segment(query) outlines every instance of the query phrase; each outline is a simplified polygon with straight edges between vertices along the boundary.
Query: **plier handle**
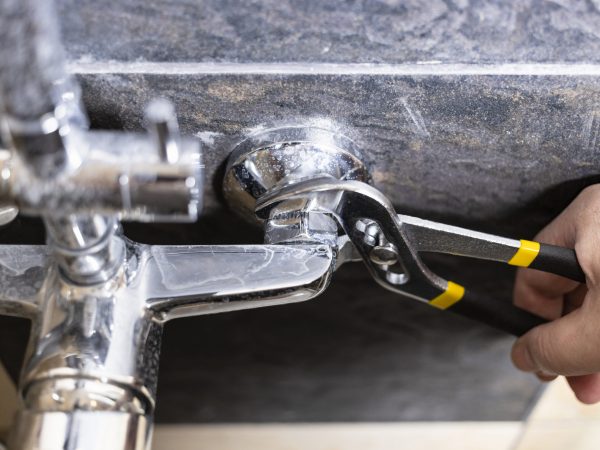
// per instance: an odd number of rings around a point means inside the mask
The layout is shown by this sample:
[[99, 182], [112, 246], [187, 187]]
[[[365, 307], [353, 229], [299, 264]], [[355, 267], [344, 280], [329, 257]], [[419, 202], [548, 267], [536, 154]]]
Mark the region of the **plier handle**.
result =
[[311, 208], [331, 214], [349, 238], [377, 282], [387, 289], [428, 304], [439, 309], [448, 310], [518, 336], [546, 320], [516, 307], [508, 301], [487, 299], [466, 289], [461, 285], [438, 276], [427, 267], [420, 256], [420, 252], [437, 252], [501, 262], [516, 266], [532, 268], [566, 277], [581, 283], [587, 282], [574, 250], [527, 240], [516, 240], [403, 215], [398, 215], [389, 201], [380, 191], [363, 182], [338, 180], [328, 177], [300, 181], [271, 191], [258, 199], [255, 213], [262, 218], [267, 218], [272, 207], [287, 200], [311, 197], [319, 199], [311, 203]]

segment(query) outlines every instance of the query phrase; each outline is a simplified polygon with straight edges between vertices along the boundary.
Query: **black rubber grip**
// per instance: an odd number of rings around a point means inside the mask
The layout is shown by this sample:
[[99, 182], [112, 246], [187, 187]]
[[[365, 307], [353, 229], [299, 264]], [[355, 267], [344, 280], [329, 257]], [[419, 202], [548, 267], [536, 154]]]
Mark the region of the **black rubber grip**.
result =
[[586, 283], [585, 275], [578, 262], [575, 251], [572, 249], [541, 243], [539, 253], [533, 261], [528, 267], [534, 269], [556, 274], [582, 283]]
[[485, 299], [466, 291], [462, 299], [447, 309], [447, 310], [468, 318], [484, 323], [492, 327], [516, 336], [521, 336], [534, 327], [547, 322], [547, 320], [532, 314], [513, 305], [512, 303], [489, 298]]

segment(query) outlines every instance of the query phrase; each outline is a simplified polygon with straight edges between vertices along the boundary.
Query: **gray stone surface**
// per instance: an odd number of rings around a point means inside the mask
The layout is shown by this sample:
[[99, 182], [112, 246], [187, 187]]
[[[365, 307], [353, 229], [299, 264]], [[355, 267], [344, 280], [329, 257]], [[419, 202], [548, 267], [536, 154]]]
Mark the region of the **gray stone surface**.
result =
[[473, 223], [484, 229], [532, 235], [565, 201], [555, 197], [549, 211], [542, 200], [558, 191], [565, 191], [568, 198], [597, 175], [600, 158], [600, 78], [585, 76], [556, 76], [376, 75], [368, 74], [348, 75], [302, 74], [298, 75], [206, 74], [161, 75], [157, 74], [85, 74], [81, 75], [85, 101], [96, 125], [100, 127], [124, 126], [133, 130], [141, 127], [143, 105], [156, 95], [168, 97], [177, 105], [183, 131], [203, 137], [206, 169], [206, 205], [208, 211], [221, 207], [219, 192], [222, 174], [220, 170], [233, 146], [244, 136], [245, 131], [265, 124], [323, 118], [336, 123], [362, 148], [367, 161], [371, 163], [375, 185], [391, 198], [399, 211], [446, 219], [459, 223]]
[[392, 63], [424, 61], [467, 62], [565, 62], [600, 61], [600, 2], [596, 0], [519, 0], [404, 0], [260, 0], [111, 0], [102, 2], [102, 7], [94, 0], [59, 0], [67, 48], [74, 59], [105, 60], [280, 62]]

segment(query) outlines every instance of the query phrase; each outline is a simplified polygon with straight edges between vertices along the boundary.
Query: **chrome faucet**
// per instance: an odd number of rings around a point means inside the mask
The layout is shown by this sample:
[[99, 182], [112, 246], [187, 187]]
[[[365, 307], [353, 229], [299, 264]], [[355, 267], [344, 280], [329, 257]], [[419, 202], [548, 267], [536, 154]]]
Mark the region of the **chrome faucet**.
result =
[[14, 211], [43, 218], [47, 233], [47, 246], [0, 245], [0, 313], [31, 319], [31, 336], [19, 384], [21, 404], [9, 442], [10, 449], [147, 449], [151, 436], [162, 325], [173, 318], [304, 300], [319, 293], [327, 286], [333, 266], [333, 251], [327, 246], [302, 245], [278, 246], [147, 246], [127, 240], [121, 232], [118, 221], [195, 221], [200, 207], [202, 186], [199, 142], [179, 135], [172, 105], [162, 99], [152, 102], [145, 113], [149, 134], [89, 130], [76, 83], [67, 73], [50, 0], [0, 0], [0, 114], [4, 149], [0, 151], [0, 201], [6, 221], [14, 217]]

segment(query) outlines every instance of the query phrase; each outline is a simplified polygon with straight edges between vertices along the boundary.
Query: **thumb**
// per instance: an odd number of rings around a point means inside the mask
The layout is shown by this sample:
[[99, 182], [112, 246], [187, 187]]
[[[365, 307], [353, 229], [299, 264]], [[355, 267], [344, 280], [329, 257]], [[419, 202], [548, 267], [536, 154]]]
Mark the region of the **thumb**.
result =
[[516, 367], [524, 371], [542, 373], [548, 375], [558, 375], [573, 376], [600, 372], [600, 359], [598, 355], [598, 348], [600, 344], [600, 332], [597, 325], [596, 317], [592, 313], [589, 302], [585, 303], [582, 307], [561, 318], [533, 329], [516, 341], [512, 351], [512, 359]]

